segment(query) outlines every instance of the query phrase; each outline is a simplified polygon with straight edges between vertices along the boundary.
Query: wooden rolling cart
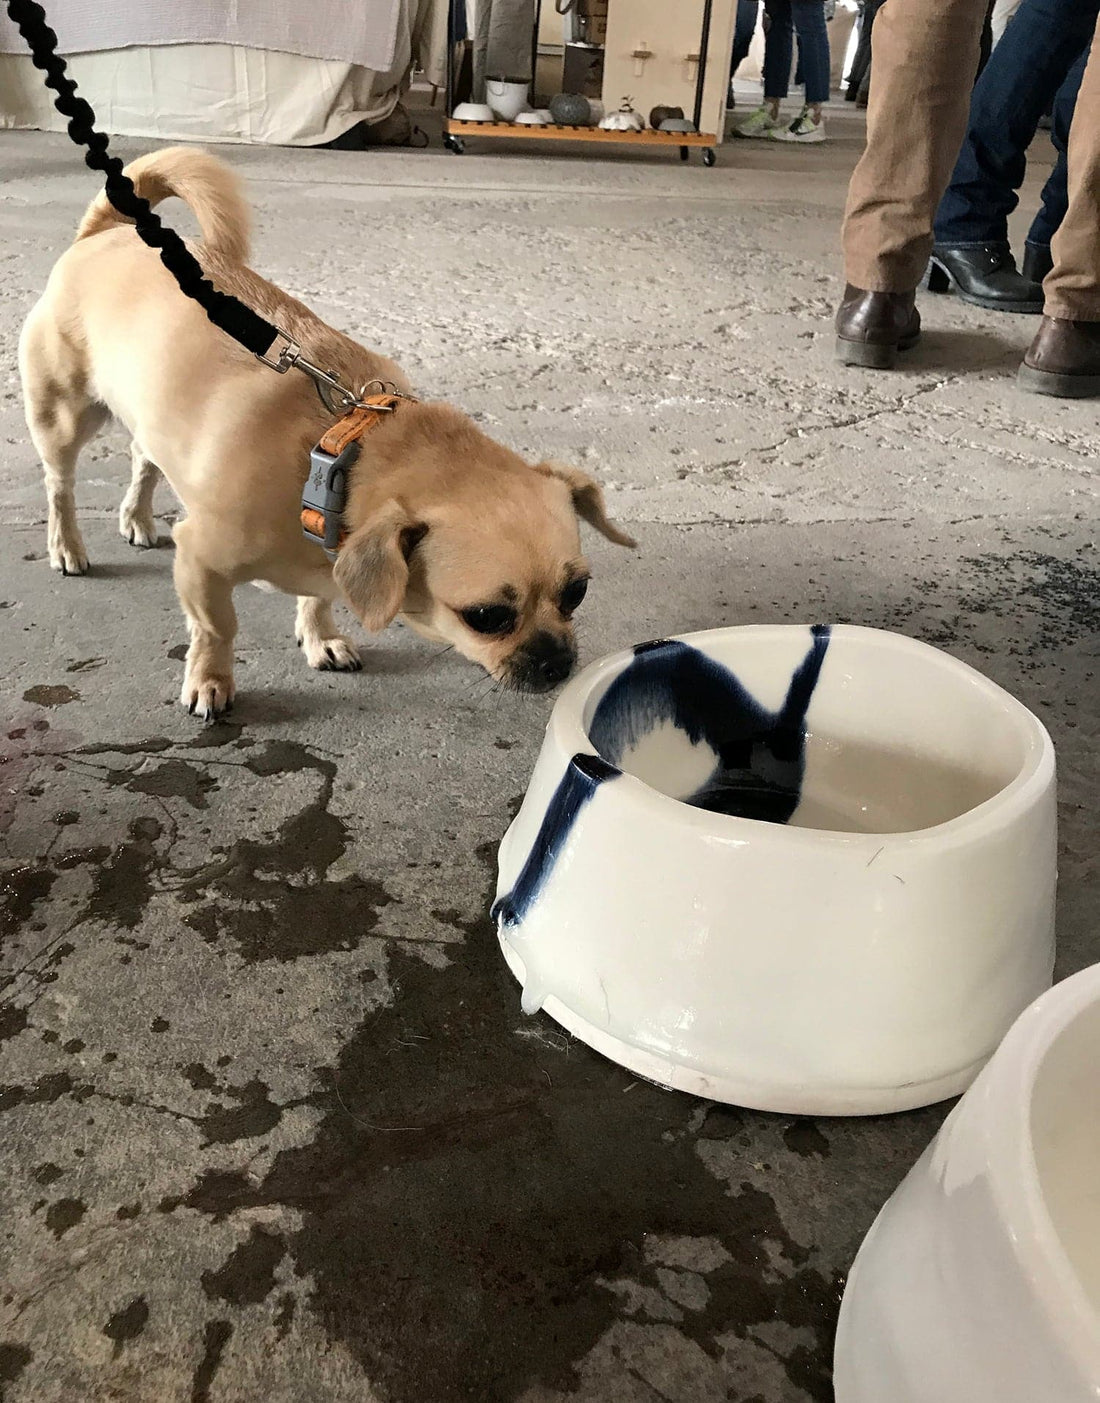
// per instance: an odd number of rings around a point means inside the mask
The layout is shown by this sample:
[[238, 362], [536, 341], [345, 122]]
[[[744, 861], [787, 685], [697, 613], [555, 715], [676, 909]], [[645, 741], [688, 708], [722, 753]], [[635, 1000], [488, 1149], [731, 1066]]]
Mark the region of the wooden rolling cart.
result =
[[[470, 138], [545, 143], [566, 141], [597, 145], [616, 145], [652, 149], [679, 150], [681, 160], [688, 161], [691, 149], [701, 149], [703, 164], [711, 168], [717, 163], [714, 148], [720, 138], [715, 134], [701, 131], [714, 0], [704, 0], [698, 54], [691, 57], [696, 67], [693, 120], [695, 133], [676, 133], [652, 130], [636, 131], [606, 130], [595, 126], [525, 125], [502, 122], [476, 122], [457, 120], [449, 115], [454, 109], [456, 66], [455, 2], [450, 0], [448, 12], [446, 99], [443, 142], [448, 151], [462, 155]], [[538, 39], [542, 0], [535, 0], [535, 10], [532, 49], [532, 87], [537, 73]]]

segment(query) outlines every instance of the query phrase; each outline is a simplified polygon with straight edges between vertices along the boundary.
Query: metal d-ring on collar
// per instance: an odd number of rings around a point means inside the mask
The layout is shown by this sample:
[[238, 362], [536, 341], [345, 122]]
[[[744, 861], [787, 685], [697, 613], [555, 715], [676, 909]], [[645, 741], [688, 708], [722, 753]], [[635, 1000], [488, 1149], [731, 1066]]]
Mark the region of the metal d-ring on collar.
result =
[[[381, 380], [369, 381], [356, 392], [344, 385], [337, 375], [310, 362], [303, 356], [300, 345], [286, 333], [276, 328], [281, 343], [273, 356], [274, 343], [264, 354], [256, 357], [264, 364], [282, 375], [292, 368], [299, 369], [312, 379], [323, 404], [330, 413], [340, 416], [366, 404], [365, 397], [374, 385], [379, 392], [398, 398], [407, 398], [392, 383]], [[381, 413], [393, 413], [393, 406], [373, 405], [374, 409]]]

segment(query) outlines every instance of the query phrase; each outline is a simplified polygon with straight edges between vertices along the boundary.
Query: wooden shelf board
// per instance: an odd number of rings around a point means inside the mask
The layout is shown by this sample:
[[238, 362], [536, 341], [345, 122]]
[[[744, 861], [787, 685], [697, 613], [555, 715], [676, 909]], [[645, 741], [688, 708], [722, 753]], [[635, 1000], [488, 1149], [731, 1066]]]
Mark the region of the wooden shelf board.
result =
[[445, 129], [449, 134], [476, 137], [615, 143], [620, 144], [677, 148], [682, 147], [712, 147], [718, 143], [715, 134], [699, 133], [676, 133], [648, 130], [640, 132], [612, 131], [589, 126], [541, 126], [516, 124], [461, 121], [452, 118], [445, 121]]

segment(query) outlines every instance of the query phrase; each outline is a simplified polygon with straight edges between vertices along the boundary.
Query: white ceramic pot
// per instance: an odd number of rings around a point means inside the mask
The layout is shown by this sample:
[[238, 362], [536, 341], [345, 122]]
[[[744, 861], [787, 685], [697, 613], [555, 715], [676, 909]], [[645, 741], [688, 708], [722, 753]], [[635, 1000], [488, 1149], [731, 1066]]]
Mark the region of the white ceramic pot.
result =
[[1022, 1015], [977, 1081], [950, 1115], [935, 1140], [879, 1215], [849, 1275], [838, 1326], [834, 1378], [837, 1403], [1096, 1403], [1100, 1388], [1100, 964], [1057, 985]]
[[513, 122], [519, 114], [527, 108], [530, 84], [525, 82], [513, 82], [500, 79], [486, 79], [486, 102], [497, 116], [504, 122]]
[[723, 629], [610, 657], [585, 671], [560, 696], [523, 806], [502, 845], [496, 914], [504, 956], [523, 985], [525, 1010], [540, 1008], [599, 1051], [653, 1081], [713, 1099], [786, 1113], [863, 1114], [907, 1109], [957, 1094], [969, 1084], [1020, 1011], [1051, 982], [1055, 877], [1054, 756], [1045, 728], [1022, 705], [981, 675], [936, 649], [898, 635], [848, 626], [817, 630], [782, 626]]

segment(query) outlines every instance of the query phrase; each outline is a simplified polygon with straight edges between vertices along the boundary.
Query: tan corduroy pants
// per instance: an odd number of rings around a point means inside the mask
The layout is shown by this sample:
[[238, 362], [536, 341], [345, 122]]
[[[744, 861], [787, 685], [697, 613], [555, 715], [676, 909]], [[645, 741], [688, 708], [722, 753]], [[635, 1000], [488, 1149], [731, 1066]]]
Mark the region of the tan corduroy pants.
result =
[[[903, 292], [914, 290], [923, 276], [932, 244], [934, 215], [949, 180], [964, 137], [987, 0], [888, 0], [876, 17], [873, 33], [873, 61], [867, 147], [851, 179], [843, 235], [847, 281], [865, 290]], [[1045, 282], [1047, 316], [1100, 321], [1100, 46], [1095, 44], [1082, 82], [1069, 143], [1069, 211], [1051, 246], [1056, 266]]]

